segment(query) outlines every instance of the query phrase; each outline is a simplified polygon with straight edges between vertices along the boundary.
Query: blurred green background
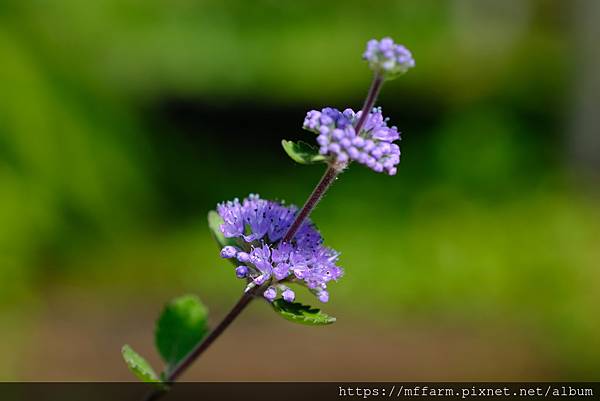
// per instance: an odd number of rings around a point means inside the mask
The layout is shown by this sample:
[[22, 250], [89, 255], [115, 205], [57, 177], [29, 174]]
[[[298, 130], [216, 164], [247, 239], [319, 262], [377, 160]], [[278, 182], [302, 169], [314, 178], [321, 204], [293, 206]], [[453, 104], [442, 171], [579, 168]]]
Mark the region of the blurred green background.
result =
[[120, 358], [120, 345], [128, 342], [156, 364], [159, 360], [152, 348], [153, 321], [166, 300], [184, 293], [198, 293], [211, 310], [213, 324], [235, 302], [243, 285], [221, 259], [206, 227], [206, 214], [218, 202], [255, 193], [301, 205], [322, 173], [321, 166], [298, 167], [280, 150], [280, 139], [312, 138], [300, 129], [306, 110], [328, 106], [360, 108], [371, 76], [360, 56], [367, 40], [389, 35], [412, 50], [418, 67], [384, 87], [379, 103], [403, 133], [403, 159], [396, 177], [379, 176], [358, 165], [345, 172], [313, 215], [329, 244], [341, 251], [346, 276], [331, 288], [331, 301], [324, 309], [338, 317], [337, 324], [324, 328], [299, 327], [275, 317], [262, 302], [252, 306], [185, 377], [190, 380], [459, 380], [600, 379], [600, 207], [599, 198], [600, 146], [600, 52], [597, 46], [600, 1], [455, 0], [451, 1], [279, 1], [3, 0], [0, 4], [0, 222], [0, 380], [131, 380]]

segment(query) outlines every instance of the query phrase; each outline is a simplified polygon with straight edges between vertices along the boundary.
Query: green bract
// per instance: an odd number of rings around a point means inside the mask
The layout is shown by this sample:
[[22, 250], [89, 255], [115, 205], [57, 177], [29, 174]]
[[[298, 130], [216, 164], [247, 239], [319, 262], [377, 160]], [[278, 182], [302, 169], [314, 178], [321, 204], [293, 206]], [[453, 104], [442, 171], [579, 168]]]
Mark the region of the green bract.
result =
[[290, 321], [297, 323], [314, 326], [319, 325], [327, 325], [335, 322], [336, 318], [328, 315], [322, 312], [318, 308], [314, 308], [310, 306], [295, 302], [287, 302], [281, 299], [277, 299], [272, 304], [275, 311], [282, 317]]
[[323, 163], [327, 160], [325, 156], [318, 153], [318, 149], [302, 141], [295, 142], [286, 140], [282, 140], [282, 145], [285, 151], [291, 159], [301, 164], [308, 164]]

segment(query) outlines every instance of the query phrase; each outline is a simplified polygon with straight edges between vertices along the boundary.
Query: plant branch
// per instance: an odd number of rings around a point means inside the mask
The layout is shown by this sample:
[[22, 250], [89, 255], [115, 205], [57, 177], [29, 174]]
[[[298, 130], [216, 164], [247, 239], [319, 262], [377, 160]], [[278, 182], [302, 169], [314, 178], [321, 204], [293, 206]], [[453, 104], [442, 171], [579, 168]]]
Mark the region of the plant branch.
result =
[[336, 166], [328, 166], [323, 176], [307, 200], [283, 238], [282, 242], [290, 242], [306, 219], [314, 209], [327, 190], [335, 180], [345, 165], [340, 165]]
[[383, 76], [379, 73], [375, 73], [372, 83], [362, 108], [361, 111], [361, 115], [358, 121], [355, 126], [355, 130], [357, 135], [359, 135], [365, 123], [367, 118], [375, 104], [377, 98], [381, 90], [384, 81]]

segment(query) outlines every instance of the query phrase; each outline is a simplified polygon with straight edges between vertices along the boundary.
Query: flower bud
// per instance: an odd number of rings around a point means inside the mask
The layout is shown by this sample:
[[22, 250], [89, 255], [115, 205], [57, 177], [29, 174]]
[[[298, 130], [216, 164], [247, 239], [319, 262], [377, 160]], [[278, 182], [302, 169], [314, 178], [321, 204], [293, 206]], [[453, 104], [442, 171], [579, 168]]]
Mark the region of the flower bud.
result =
[[220, 253], [220, 256], [223, 258], [232, 258], [236, 256], [237, 252], [238, 252], [236, 248], [232, 246], [226, 246], [224, 247], [223, 247]]
[[293, 302], [295, 298], [295, 292], [288, 288], [284, 290], [282, 294], [283, 299], [287, 302]]
[[396, 44], [391, 38], [387, 37], [378, 41], [374, 39], [369, 41], [362, 58], [368, 62], [370, 68], [375, 72], [381, 74], [386, 79], [393, 79], [404, 73], [409, 69], [415, 66], [414, 60], [410, 51], [402, 45]]
[[275, 299], [277, 295], [277, 291], [276, 288], [271, 286], [272, 287], [268, 287], [263, 294], [264, 297], [270, 302], [271, 302]]
[[243, 265], [241, 265], [235, 269], [236, 276], [239, 278], [245, 278], [248, 274], [248, 267]]

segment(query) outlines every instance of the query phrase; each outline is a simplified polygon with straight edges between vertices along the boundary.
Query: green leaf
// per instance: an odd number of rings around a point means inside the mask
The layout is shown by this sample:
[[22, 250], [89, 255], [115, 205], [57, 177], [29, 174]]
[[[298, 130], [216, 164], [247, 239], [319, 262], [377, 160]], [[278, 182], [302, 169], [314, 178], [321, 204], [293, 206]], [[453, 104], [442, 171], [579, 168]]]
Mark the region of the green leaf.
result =
[[174, 366], [192, 350], [204, 337], [208, 331], [207, 317], [208, 313], [205, 307], [196, 296], [190, 295], [186, 295], [177, 298], [169, 302], [165, 307], [157, 322], [155, 334], [155, 344], [160, 354], [168, 367]]
[[287, 155], [295, 161], [301, 164], [311, 164], [318, 163], [326, 161], [326, 157], [318, 153], [318, 149], [302, 141], [296, 142], [286, 140], [282, 140], [282, 145]]
[[131, 372], [133, 373], [143, 382], [159, 384], [159, 388], [163, 386], [158, 376], [153, 369], [149, 363], [141, 356], [137, 353], [128, 345], [124, 345], [122, 348], [122, 355]]
[[320, 309], [294, 302], [293, 303], [287, 302], [282, 299], [277, 299], [272, 304], [275, 311], [284, 318], [293, 322], [309, 325], [325, 325], [334, 323], [337, 319], [320, 311]]
[[235, 246], [237, 243], [234, 238], [226, 238], [223, 234], [220, 228], [221, 224], [223, 224], [223, 220], [216, 211], [210, 211], [208, 214], [208, 222], [209, 228], [214, 238], [218, 244], [221, 248], [225, 246], [230, 245]]

